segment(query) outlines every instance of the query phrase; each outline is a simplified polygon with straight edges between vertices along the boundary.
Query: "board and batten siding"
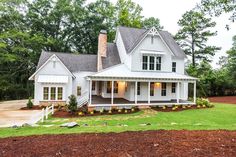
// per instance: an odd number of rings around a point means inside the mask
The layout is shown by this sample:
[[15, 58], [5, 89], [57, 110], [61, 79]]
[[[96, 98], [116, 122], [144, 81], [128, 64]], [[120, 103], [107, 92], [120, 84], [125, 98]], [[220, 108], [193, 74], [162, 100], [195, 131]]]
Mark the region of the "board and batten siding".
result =
[[[72, 77], [71, 75], [62, 63], [57, 59], [56, 58], [55, 64], [55, 66], [53, 62], [55, 61], [49, 60], [47, 63], [44, 67], [42, 67], [35, 76], [35, 87], [34, 100], [34, 104], [38, 106], [40, 101], [44, 101], [43, 98], [43, 87], [63, 87], [63, 101], [67, 101], [68, 96], [72, 94]], [[60, 83], [39, 83], [38, 80], [39, 75], [59, 75], [68, 76], [68, 83], [64, 84]]]

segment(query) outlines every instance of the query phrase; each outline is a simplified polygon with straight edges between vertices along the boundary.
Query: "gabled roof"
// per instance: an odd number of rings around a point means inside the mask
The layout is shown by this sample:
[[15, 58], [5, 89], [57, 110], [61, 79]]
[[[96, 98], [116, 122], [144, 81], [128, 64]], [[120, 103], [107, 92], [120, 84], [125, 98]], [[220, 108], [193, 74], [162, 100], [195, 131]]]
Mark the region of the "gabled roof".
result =
[[89, 77], [89, 78], [100, 79], [112, 79], [110, 78], [117, 79], [130, 79], [155, 80], [184, 80], [193, 81], [198, 79], [187, 75], [172, 72], [156, 71], [131, 71], [127, 66], [123, 64], [121, 64], [105, 69], [90, 76]]
[[70, 72], [84, 71], [88, 71], [95, 72], [97, 71], [97, 55], [81, 54], [64, 53], [56, 52], [47, 52], [43, 51], [41, 54], [37, 67], [37, 71], [54, 53], [59, 59], [60, 59]]
[[[134, 28], [119, 26], [118, 28], [119, 30], [124, 44], [127, 54], [131, 53], [132, 51], [148, 33], [149, 31], [149, 29], [142, 29]], [[185, 58], [186, 56], [182, 49], [179, 46], [173, 38], [171, 34], [169, 32], [165, 31], [158, 31], [158, 32], [160, 36], [164, 41], [168, 47], [176, 57], [181, 58]]]
[[121, 63], [120, 58], [117, 47], [115, 43], [107, 43], [107, 55], [106, 57], [102, 57], [102, 65], [103, 69], [106, 69], [107, 68]]

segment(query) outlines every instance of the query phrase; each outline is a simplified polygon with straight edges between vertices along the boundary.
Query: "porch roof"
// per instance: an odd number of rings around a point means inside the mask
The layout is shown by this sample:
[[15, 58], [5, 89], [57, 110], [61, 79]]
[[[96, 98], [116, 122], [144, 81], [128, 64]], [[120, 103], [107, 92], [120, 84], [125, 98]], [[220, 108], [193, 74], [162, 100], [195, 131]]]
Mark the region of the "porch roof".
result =
[[136, 79], [141, 80], [177, 80], [190, 81], [194, 81], [198, 79], [187, 75], [170, 72], [156, 71], [131, 71], [127, 66], [123, 64], [119, 64], [110, 68], [102, 70], [103, 71], [98, 72], [93, 75], [89, 76], [90, 79], [95, 80], [118, 79], [116, 80], [132, 80]]

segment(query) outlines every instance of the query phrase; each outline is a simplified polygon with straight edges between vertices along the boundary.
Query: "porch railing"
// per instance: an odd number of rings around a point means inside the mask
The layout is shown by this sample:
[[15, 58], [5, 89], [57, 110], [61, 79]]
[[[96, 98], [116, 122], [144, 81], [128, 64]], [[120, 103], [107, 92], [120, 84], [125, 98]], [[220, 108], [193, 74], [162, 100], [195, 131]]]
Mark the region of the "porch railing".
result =
[[78, 103], [77, 107], [81, 107], [86, 104], [87, 104], [89, 100], [88, 96], [89, 98], [89, 94], [87, 91], [82, 93], [80, 98], [78, 99]]

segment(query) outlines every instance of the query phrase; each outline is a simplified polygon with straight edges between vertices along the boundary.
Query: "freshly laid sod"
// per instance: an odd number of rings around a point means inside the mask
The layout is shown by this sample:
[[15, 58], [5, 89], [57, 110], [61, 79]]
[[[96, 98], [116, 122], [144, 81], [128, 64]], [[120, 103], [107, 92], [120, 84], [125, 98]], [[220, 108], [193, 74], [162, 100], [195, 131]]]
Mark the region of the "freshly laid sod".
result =
[[[216, 106], [213, 108], [189, 110], [177, 112], [159, 112], [152, 110], [147, 110], [141, 111], [137, 113], [124, 115], [119, 115], [97, 116], [92, 117], [72, 118], [50, 118], [43, 123], [39, 123], [39, 127], [32, 127], [10, 128], [0, 128], [0, 137], [19, 136], [33, 135], [46, 134], [62, 134], [69, 133], [108, 132], [136, 131], [165, 129], [166, 130], [180, 130], [184, 129], [189, 130], [215, 130], [219, 129], [232, 130], [236, 130], [236, 105], [224, 104], [213, 104]], [[71, 122], [73, 121], [77, 122], [81, 126], [73, 128], [61, 128], [60, 125], [67, 122]], [[152, 125], [143, 125], [148, 123]], [[83, 125], [87, 124], [88, 126]]]

